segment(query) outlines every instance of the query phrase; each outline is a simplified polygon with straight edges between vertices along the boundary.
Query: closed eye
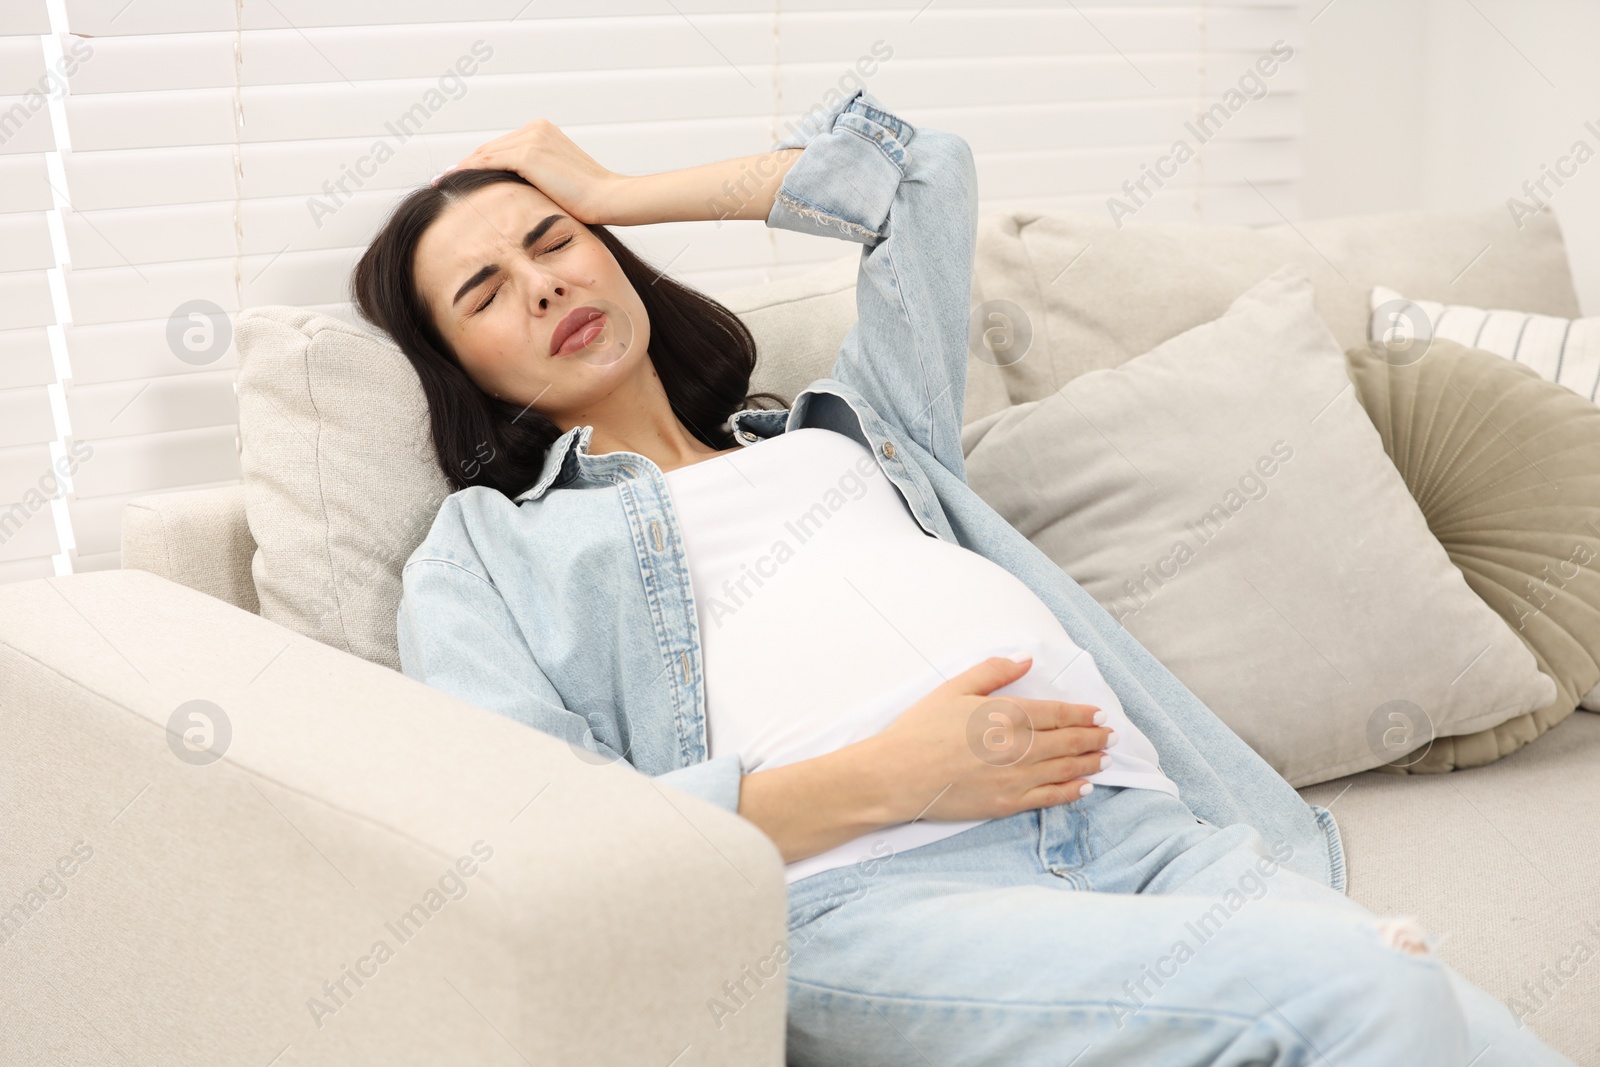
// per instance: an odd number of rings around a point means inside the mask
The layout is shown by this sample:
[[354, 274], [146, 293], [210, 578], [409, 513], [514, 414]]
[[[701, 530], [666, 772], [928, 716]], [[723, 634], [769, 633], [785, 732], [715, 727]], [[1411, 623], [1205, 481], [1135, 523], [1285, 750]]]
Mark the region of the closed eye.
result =
[[[481, 304], [474, 309], [473, 314], [477, 314], [489, 306], [498, 294], [499, 287], [496, 287]], [[572, 240], [570, 236], [537, 254], [543, 254], [558, 251], [570, 244]]]

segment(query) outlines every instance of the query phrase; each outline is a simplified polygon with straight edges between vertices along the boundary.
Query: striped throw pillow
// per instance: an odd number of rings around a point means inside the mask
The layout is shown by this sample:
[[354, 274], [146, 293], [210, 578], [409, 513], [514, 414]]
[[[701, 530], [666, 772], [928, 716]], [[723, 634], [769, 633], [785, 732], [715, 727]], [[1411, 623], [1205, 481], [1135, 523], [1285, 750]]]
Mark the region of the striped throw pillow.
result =
[[[1485, 350], [1526, 365], [1542, 377], [1595, 401], [1600, 387], [1600, 318], [1568, 319], [1513, 310], [1480, 308], [1409, 299], [1394, 290], [1376, 285], [1370, 296], [1369, 342], [1410, 354], [1394, 362], [1410, 362], [1422, 356], [1429, 338], [1443, 338], [1473, 348]], [[1424, 342], [1417, 347], [1406, 347], [1410, 341]]]

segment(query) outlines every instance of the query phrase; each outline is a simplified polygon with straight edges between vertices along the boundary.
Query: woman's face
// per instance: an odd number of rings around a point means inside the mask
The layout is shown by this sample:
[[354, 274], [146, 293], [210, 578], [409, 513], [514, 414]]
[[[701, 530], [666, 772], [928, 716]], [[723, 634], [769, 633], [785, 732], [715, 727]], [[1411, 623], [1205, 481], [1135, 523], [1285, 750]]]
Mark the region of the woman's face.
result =
[[[438, 330], [474, 382], [489, 394], [530, 407], [557, 422], [575, 424], [585, 411], [648, 361], [649, 323], [640, 298], [608, 247], [533, 186], [503, 181], [479, 189], [448, 207], [419, 240], [413, 266], [418, 288]], [[552, 342], [564, 317], [584, 307], [596, 307], [606, 315], [580, 327], [559, 352], [552, 354]], [[588, 345], [572, 350], [587, 337]]]

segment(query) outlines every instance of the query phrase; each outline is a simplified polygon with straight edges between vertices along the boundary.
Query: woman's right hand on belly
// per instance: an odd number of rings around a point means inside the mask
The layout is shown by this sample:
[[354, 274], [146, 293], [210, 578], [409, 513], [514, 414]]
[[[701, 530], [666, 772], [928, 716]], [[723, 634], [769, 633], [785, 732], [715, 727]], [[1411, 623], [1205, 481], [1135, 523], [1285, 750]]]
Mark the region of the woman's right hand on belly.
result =
[[857, 744], [872, 748], [872, 761], [882, 768], [884, 784], [892, 790], [899, 820], [927, 819], [955, 821], [996, 818], [1080, 799], [1092, 787], [1086, 779], [1110, 764], [1104, 750], [1115, 743], [1111, 728], [1094, 725], [1098, 707], [1051, 700], [989, 694], [1025, 676], [1032, 666], [1031, 657], [1019, 661], [995, 655], [942, 683], [879, 733]]

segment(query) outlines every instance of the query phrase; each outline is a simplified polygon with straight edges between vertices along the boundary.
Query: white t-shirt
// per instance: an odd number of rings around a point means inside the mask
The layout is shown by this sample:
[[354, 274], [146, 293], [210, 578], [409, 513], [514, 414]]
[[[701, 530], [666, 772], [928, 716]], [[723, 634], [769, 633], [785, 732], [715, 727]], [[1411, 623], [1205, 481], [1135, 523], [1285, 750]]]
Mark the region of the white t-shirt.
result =
[[[1156, 749], [1128, 718], [1089, 654], [1075, 644], [1047, 606], [1011, 573], [978, 553], [926, 534], [870, 452], [851, 437], [818, 426], [787, 431], [745, 449], [665, 472], [686, 551], [703, 650], [710, 758], [737, 751], [746, 774], [821, 755], [877, 733], [942, 682], [992, 655], [1034, 655], [1029, 674], [990, 693], [1092, 704], [1105, 710], [1119, 738], [1108, 769], [1085, 776], [1098, 783], [1156, 789], [1178, 796], [1177, 786], [1160, 771]], [[786, 867], [788, 882], [862, 859], [927, 844], [979, 824], [923, 819], [877, 831]]]

